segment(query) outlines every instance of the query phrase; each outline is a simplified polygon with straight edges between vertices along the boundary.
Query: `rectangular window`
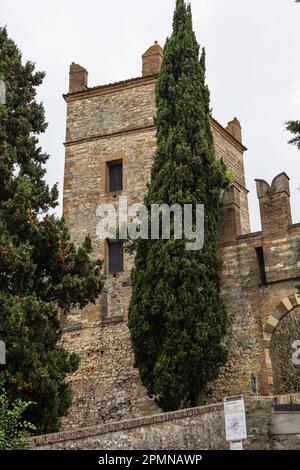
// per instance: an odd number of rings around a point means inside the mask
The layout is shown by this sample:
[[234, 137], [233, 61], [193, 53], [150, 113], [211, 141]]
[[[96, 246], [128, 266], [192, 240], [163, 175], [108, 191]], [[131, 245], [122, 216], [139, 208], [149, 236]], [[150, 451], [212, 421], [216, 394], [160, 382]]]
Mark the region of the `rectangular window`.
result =
[[109, 241], [108, 244], [108, 262], [109, 266], [108, 267], [109, 273], [115, 273], [122, 272], [124, 269], [123, 254], [123, 243], [121, 242]]
[[115, 160], [117, 161], [108, 162], [108, 188], [109, 192], [115, 192], [122, 191], [123, 187], [122, 181], [123, 177], [122, 160]]
[[263, 247], [257, 247], [255, 248], [258, 262], [259, 271], [260, 281], [260, 285], [262, 286], [266, 286], [267, 282], [266, 276], [265, 265], [264, 254]]

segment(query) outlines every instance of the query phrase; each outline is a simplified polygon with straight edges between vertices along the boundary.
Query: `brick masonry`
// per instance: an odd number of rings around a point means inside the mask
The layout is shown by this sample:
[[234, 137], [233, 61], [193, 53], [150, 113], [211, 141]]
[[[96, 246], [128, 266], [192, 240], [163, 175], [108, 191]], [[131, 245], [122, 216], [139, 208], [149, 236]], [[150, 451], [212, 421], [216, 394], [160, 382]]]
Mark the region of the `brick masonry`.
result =
[[[285, 173], [278, 175], [271, 184], [257, 179], [257, 189], [260, 205], [262, 224], [262, 232], [250, 233], [247, 192], [244, 171], [244, 151], [240, 124], [236, 117], [225, 129], [213, 118], [212, 127], [217, 157], [223, 159], [234, 176], [233, 186], [224, 194], [220, 210], [220, 256], [224, 262], [222, 277], [224, 298], [227, 304], [229, 317], [228, 331], [224, 340], [229, 350], [229, 359], [216, 381], [210, 385], [208, 402], [219, 402], [224, 395], [242, 393], [248, 396], [254, 395], [253, 378], [257, 379], [259, 394], [266, 395], [279, 392], [274, 385], [271, 344], [275, 328], [300, 304], [295, 285], [300, 282], [300, 225], [291, 224], [289, 180]], [[95, 250], [95, 256], [104, 259], [107, 270], [107, 242], [98, 240], [96, 235], [98, 222], [97, 207], [101, 204], [114, 204], [117, 209], [119, 193], [109, 193], [107, 185], [107, 164], [114, 160], [123, 160], [123, 196], [127, 196], [129, 204], [142, 202], [156, 150], [155, 111], [155, 82], [160, 63], [160, 48], [155, 44], [143, 57], [143, 76], [114, 84], [88, 89], [86, 69], [73, 63], [70, 72], [70, 91], [65, 97], [67, 104], [67, 120], [64, 192], [64, 215], [74, 241], [79, 244], [87, 233], [91, 235]], [[79, 427], [149, 415], [159, 411], [142, 386], [134, 367], [129, 333], [126, 320], [131, 292], [130, 273], [133, 257], [125, 253], [124, 272], [108, 276], [105, 289], [97, 303], [86, 307], [83, 311], [75, 311], [63, 320], [64, 335], [62, 342], [67, 348], [80, 354], [81, 362], [79, 370], [69, 377], [74, 393], [74, 400], [69, 414], [63, 421], [63, 429], [75, 429]], [[277, 357], [276, 370], [283, 366]]]

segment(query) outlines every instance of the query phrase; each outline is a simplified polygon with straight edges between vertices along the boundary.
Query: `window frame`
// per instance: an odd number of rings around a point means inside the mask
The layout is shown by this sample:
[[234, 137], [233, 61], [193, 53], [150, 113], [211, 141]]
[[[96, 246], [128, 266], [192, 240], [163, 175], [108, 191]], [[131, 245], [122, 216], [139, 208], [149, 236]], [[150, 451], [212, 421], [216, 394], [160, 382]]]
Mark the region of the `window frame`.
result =
[[262, 287], [267, 286], [267, 275], [266, 271], [265, 258], [264, 247], [262, 246], [256, 246], [255, 249], [258, 267], [259, 281], [259, 286]]
[[[107, 243], [107, 269], [108, 273], [113, 275], [118, 274], [124, 272], [124, 245], [122, 241], [118, 240], [109, 240], [108, 238]], [[114, 266], [113, 265], [112, 267], [113, 263], [111, 256], [112, 255], [111, 248], [113, 246], [120, 246], [120, 251], [118, 255], [121, 258], [117, 261], [121, 263], [117, 266], [117, 269], [111, 269], [116, 267]]]
[[[116, 159], [118, 160], [114, 160], [108, 161], [106, 162], [107, 176], [107, 192], [111, 194], [118, 193], [122, 192], [124, 187], [123, 174], [123, 160], [121, 159]], [[111, 189], [112, 183], [111, 172], [113, 167], [119, 167], [120, 169], [120, 175], [119, 177], [120, 185], [119, 189]]]

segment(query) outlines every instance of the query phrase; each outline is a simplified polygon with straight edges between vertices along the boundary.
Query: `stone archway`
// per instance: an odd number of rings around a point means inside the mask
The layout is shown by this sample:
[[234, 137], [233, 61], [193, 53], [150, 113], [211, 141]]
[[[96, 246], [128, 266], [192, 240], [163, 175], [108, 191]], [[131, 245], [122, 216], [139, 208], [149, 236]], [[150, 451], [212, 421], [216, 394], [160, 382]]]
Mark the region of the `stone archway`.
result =
[[294, 351], [292, 347], [293, 342], [300, 339], [300, 297], [297, 293], [283, 299], [269, 318], [264, 327], [265, 356], [268, 369], [268, 382], [271, 392], [275, 394], [280, 394], [291, 393], [300, 391], [300, 366], [292, 363], [292, 356]]

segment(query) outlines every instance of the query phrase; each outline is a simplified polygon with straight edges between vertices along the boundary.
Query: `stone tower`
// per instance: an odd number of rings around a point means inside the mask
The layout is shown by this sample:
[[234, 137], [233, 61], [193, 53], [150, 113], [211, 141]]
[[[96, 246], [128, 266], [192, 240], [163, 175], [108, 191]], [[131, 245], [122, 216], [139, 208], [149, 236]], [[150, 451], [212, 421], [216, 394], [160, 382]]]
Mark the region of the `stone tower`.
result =
[[[129, 204], [142, 202], [156, 150], [156, 133], [154, 118], [156, 112], [155, 85], [163, 55], [162, 48], [156, 43], [142, 55], [142, 76], [112, 84], [88, 88], [88, 72], [82, 66], [73, 63], [70, 68], [69, 92], [64, 97], [67, 104], [67, 124], [65, 148], [64, 216], [74, 241], [79, 244], [88, 233], [92, 237], [96, 257], [104, 259], [104, 268], [108, 275], [105, 288], [98, 302], [80, 311], [75, 311], [65, 319], [63, 342], [67, 348], [80, 354], [81, 362], [79, 370], [69, 378], [73, 387], [74, 396], [73, 405], [64, 423], [65, 428], [83, 426], [156, 412], [158, 408], [147, 395], [140, 382], [138, 373], [134, 368], [127, 319], [128, 307], [131, 293], [130, 274], [133, 258], [119, 246], [112, 246], [105, 240], [97, 239], [97, 207], [102, 204], [114, 204], [117, 208], [119, 196], [127, 196]], [[291, 311], [298, 316], [300, 300], [296, 294], [295, 284], [300, 281], [299, 245], [300, 241], [300, 226], [291, 224], [288, 177], [284, 174], [279, 175], [270, 186], [264, 181], [257, 181], [262, 221], [262, 232], [250, 234], [248, 200], [244, 170], [244, 148], [240, 122], [235, 118], [224, 128], [213, 118], [211, 123], [217, 157], [223, 158], [228, 168], [235, 176], [234, 183], [223, 196], [220, 221], [220, 256], [224, 259], [223, 290], [229, 313], [228, 333], [225, 339], [229, 349], [229, 359], [215, 383], [211, 385], [211, 401], [220, 400], [224, 395], [240, 393], [247, 395], [257, 393], [253, 383], [258, 384], [258, 394], [273, 393], [274, 373], [282, 374], [283, 356], [272, 354], [272, 335], [279, 322]]]

